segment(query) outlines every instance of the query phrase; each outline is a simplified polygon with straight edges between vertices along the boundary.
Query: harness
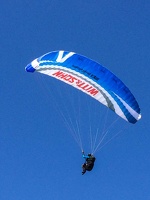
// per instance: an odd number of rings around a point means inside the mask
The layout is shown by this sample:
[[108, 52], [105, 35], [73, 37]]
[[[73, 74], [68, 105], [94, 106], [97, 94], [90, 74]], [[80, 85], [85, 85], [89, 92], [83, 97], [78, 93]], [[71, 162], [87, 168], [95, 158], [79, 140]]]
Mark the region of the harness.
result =
[[87, 171], [91, 171], [93, 168], [95, 160], [95, 157], [94, 156], [90, 156], [90, 157], [86, 159], [86, 163], [85, 168]]

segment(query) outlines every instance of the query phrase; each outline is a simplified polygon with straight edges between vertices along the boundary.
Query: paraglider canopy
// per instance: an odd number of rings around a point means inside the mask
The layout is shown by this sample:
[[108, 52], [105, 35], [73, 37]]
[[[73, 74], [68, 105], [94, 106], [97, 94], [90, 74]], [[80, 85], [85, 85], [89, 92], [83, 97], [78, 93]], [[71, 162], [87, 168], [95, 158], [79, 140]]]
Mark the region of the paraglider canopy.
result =
[[137, 122], [141, 117], [140, 109], [138, 104], [134, 96], [121, 80], [106, 68], [102, 66], [98, 63], [84, 56], [77, 54], [73, 52], [63, 51], [53, 51], [55, 52], [50, 52], [34, 60], [28, 65], [26, 67], [26, 72], [32, 72], [36, 71], [42, 73], [60, 80], [78, 89], [87, 94], [101, 103], [108, 107], [112, 110], [118, 115], [125, 120], [133, 124]]

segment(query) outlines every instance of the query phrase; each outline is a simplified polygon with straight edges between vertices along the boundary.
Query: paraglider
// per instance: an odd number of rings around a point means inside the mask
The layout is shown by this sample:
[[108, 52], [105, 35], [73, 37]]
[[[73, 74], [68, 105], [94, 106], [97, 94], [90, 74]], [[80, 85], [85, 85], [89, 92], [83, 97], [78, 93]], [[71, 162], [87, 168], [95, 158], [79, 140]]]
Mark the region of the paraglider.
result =
[[83, 152], [82, 150], [83, 158], [85, 158], [85, 161], [83, 165], [82, 166], [82, 175], [86, 173], [86, 171], [91, 171], [93, 169], [94, 165], [94, 163], [96, 159], [97, 158], [93, 157], [95, 156], [90, 153], [87, 155], [84, 154], [84, 150]]
[[[25, 70], [32, 73], [36, 71], [46, 75], [50, 76], [63, 82], [85, 93], [93, 98], [110, 109], [114, 112], [120, 117], [130, 123], [135, 124], [141, 117], [141, 112], [138, 104], [135, 98], [131, 92], [120, 79], [107, 69], [98, 63], [86, 57], [73, 52], [65, 51], [62, 50], [50, 52], [34, 60], [26, 66]], [[83, 156], [86, 160], [82, 167], [83, 171], [82, 172], [83, 175], [87, 171], [91, 171], [94, 166], [95, 158], [92, 153], [85, 156], [83, 151]], [[105, 136], [105, 133], [102, 137], [102, 141]], [[82, 150], [82, 145], [80, 147]], [[55, 87], [52, 89], [55, 90]]]

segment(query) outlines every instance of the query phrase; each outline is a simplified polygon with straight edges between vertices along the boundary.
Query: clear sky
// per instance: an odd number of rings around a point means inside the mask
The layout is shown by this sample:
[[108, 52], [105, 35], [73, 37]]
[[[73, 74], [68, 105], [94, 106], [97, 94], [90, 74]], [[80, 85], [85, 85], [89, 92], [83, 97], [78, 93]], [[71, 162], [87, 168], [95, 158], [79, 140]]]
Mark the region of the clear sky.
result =
[[[15, 0], [2, 0], [0, 8], [0, 57], [1, 61], [0, 90], [1, 107], [0, 122], [0, 200], [76, 200], [84, 199], [93, 200], [150, 200], [150, 125], [149, 108], [150, 96], [149, 82], [150, 66], [150, 1], [146, 0], [131, 1], [115, 0], [102, 1], [100, 0], [78, 0], [74, 1], [66, 0], [46, 0], [40, 1], [34, 0], [30, 1], [26, 0], [19, 1]], [[67, 106], [67, 99], [61, 99], [55, 94], [56, 102], [53, 98], [53, 87], [59, 85], [58, 81], [54, 81], [50, 87], [46, 89], [40, 76], [33, 75], [25, 72], [24, 67], [35, 58], [47, 52], [61, 49], [77, 52], [93, 59], [105, 66], [118, 76], [130, 89], [136, 98], [141, 108], [142, 115], [142, 119], [134, 125], [125, 125], [125, 130], [121, 127], [125, 122], [121, 119], [117, 125], [121, 132], [118, 136], [96, 153], [96, 162], [93, 171], [82, 176], [81, 173], [81, 165], [84, 161], [82, 157], [80, 149], [69, 132], [64, 123], [55, 106], [57, 102], [61, 108], [63, 100]], [[86, 136], [87, 121], [82, 120], [83, 128], [82, 134]], [[93, 115], [91, 121], [95, 122], [98, 118]], [[90, 99], [87, 99], [87, 107], [90, 107]], [[43, 78], [48, 87], [47, 79]], [[102, 118], [101, 111], [97, 110]], [[89, 153], [87, 146], [86, 153]], [[84, 116], [84, 109], [82, 116]]]

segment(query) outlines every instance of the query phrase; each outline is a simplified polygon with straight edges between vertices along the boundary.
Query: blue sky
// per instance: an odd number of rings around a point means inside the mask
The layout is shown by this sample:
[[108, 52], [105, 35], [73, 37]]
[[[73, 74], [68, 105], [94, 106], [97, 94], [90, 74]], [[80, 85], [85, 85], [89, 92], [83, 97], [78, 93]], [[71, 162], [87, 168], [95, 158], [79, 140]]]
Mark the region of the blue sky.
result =
[[[2, 1], [0, 11], [0, 20], [1, 76], [0, 80], [1, 90], [0, 94], [1, 104], [0, 137], [0, 200], [47, 200], [52, 199], [56, 200], [60, 199], [65, 200], [83, 199], [96, 200], [101, 199], [106, 200], [150, 200], [150, 149], [149, 145], [150, 141], [149, 106], [150, 99], [149, 80], [150, 69], [149, 65], [150, 61], [150, 42], [149, 38], [150, 32], [150, 2], [141, 0], [137, 1], [125, 1], [113, 0], [105, 1], [93, 0], [79, 1], [81, 0], [71, 1], [67, 0], [63, 1], [58, 0], [28, 1]], [[41, 77], [31, 74], [26, 73], [24, 69], [26, 65], [36, 58], [47, 52], [61, 49], [77, 52], [93, 59], [110, 69], [114, 73], [130, 88], [140, 105], [142, 114], [142, 119], [134, 125], [125, 124], [125, 129], [121, 129], [124, 123], [121, 119], [117, 126], [121, 130], [121, 134], [96, 153], [96, 162], [93, 171], [82, 176], [81, 173], [81, 165], [83, 161], [80, 149], [68, 131], [55, 107], [55, 100], [53, 100], [51, 92], [44, 86]], [[62, 106], [62, 101], [55, 93], [55, 98], [58, 104]], [[91, 121], [96, 121], [97, 117], [93, 116]], [[87, 99], [87, 105], [89, 105], [91, 100]], [[83, 121], [83, 127], [85, 127], [87, 122]], [[47, 85], [47, 78], [44, 79]], [[60, 84], [56, 81], [57, 86]], [[85, 137], [84, 129], [83, 134]]]

